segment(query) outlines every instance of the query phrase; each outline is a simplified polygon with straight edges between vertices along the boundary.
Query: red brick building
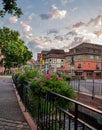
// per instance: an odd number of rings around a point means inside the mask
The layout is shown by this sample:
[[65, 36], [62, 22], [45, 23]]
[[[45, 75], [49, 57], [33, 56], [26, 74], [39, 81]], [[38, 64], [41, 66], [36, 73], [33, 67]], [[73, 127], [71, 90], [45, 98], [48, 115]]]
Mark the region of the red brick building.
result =
[[67, 72], [72, 75], [77, 75], [82, 76], [86, 78], [102, 78], [102, 71], [101, 73], [102, 67], [102, 45], [95, 44], [89, 43], [83, 43], [69, 50], [68, 54], [66, 56], [65, 64], [65, 68], [66, 72]]

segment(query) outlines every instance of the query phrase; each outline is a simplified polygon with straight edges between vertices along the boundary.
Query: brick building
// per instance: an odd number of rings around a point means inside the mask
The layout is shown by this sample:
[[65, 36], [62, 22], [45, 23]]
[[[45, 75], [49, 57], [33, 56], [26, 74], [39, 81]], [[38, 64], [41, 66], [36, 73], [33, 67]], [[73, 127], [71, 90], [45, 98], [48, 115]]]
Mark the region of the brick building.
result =
[[66, 72], [67, 72], [72, 75], [75, 75], [82, 76], [86, 78], [102, 78], [102, 71], [101, 73], [102, 67], [102, 45], [95, 44], [89, 43], [83, 43], [79, 45], [69, 50], [69, 51], [65, 58], [66, 59], [65, 62], [65, 68]]
[[[49, 72], [60, 71], [67, 74], [68, 75], [75, 76], [79, 76], [90, 79], [91, 78], [102, 78], [102, 45], [90, 43], [85, 43], [85, 42], [70, 49], [69, 52], [64, 52], [64, 50], [58, 49], [51, 49], [50, 51], [46, 51], [44, 50], [40, 53], [38, 53], [38, 61], [40, 67], [43, 67], [43, 71], [44, 69], [47, 73], [47, 70], [51, 71]], [[40, 59], [41, 57], [44, 61], [44, 62], [43, 66], [40, 66], [42, 63], [41, 64]]]

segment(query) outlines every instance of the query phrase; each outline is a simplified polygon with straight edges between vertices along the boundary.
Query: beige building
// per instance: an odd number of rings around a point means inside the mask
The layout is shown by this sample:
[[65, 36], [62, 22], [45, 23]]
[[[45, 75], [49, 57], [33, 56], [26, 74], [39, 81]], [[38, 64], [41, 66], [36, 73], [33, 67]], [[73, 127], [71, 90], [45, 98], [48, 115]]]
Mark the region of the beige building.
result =
[[44, 66], [43, 66], [46, 73], [49, 71], [50, 73], [53, 72], [59, 71], [63, 71], [64, 67], [65, 59], [65, 54], [64, 50], [58, 49], [52, 49], [49, 51], [42, 51], [41, 54], [42, 58], [44, 61]]

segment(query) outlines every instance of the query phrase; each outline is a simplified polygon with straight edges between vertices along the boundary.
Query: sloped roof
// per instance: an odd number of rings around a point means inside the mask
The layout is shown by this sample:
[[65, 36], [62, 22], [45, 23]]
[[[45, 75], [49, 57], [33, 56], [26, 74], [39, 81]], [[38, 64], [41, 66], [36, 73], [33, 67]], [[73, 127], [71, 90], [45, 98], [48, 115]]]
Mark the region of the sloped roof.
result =
[[64, 50], [60, 49], [52, 49], [46, 54], [65, 54]]

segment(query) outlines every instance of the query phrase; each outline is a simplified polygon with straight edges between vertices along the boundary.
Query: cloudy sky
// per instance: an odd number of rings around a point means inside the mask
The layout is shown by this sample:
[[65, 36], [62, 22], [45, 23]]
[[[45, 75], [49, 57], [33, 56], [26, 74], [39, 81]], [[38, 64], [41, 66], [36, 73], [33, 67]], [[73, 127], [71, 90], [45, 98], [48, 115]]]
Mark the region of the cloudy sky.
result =
[[89, 42], [98, 44], [102, 44], [102, 0], [18, 0], [18, 6], [22, 8], [23, 14], [20, 18], [9, 16], [11, 15], [7, 15], [3, 18], [0, 18], [0, 27], [7, 26], [5, 27], [10, 27], [11, 29], [19, 31], [22, 39], [26, 42], [25, 43], [33, 53], [35, 60], [38, 52], [41, 52], [41, 50], [49, 50], [52, 48], [58, 48], [68, 50], [69, 48], [74, 46], [83, 42]]

